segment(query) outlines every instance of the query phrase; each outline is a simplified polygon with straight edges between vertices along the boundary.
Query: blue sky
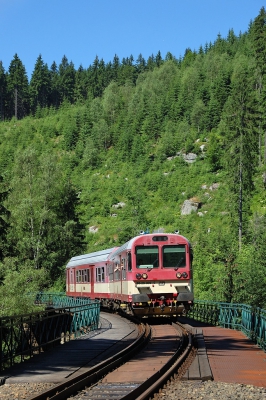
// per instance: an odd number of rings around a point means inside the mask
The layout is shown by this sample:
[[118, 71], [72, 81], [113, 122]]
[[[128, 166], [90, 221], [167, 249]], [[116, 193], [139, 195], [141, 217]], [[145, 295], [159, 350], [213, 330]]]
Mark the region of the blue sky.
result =
[[266, 7], [266, 0], [0, 0], [0, 58], [6, 72], [16, 52], [24, 65], [30, 79], [37, 57], [41, 54], [44, 62], [50, 67], [53, 61], [59, 65], [64, 55], [73, 62], [76, 69], [81, 65], [86, 68], [93, 63], [96, 55], [107, 63], [113, 60], [115, 54], [121, 59], [133, 55], [135, 61], [140, 53], [147, 60], [150, 55], [156, 55], [160, 49], [163, 59], [169, 50], [177, 58], [184, 55], [185, 48], [190, 48], [197, 51], [201, 45], [215, 41], [219, 32], [223, 38], [227, 36], [229, 29], [233, 29], [236, 35], [247, 31], [249, 24], [259, 13], [262, 6]]

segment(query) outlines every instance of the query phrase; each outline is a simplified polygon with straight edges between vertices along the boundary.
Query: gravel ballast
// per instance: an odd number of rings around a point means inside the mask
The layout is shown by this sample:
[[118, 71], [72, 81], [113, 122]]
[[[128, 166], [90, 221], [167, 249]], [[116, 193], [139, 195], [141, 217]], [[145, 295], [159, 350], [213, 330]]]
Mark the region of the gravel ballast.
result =
[[[154, 396], [154, 399], [185, 400], [232, 400], [236, 399], [251, 400], [266, 400], [266, 388], [261, 388], [249, 385], [225, 383], [212, 381], [178, 381], [172, 380], [167, 386]], [[25, 384], [6, 384], [0, 386], [0, 400], [26, 400], [35, 394], [39, 393], [53, 386], [52, 384], [39, 383]], [[73, 400], [83, 399], [87, 398], [85, 393], [81, 393], [71, 398]]]

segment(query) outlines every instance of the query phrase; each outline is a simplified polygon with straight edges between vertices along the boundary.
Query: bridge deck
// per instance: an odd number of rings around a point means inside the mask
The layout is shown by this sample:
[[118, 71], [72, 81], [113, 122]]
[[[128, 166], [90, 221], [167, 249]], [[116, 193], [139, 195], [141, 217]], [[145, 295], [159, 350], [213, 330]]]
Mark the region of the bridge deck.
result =
[[[211, 370], [212, 376], [214, 381], [229, 383], [236, 383], [248, 385], [253, 385], [259, 387], [266, 387], [266, 353], [249, 339], [242, 332], [220, 327], [209, 326], [203, 323], [188, 319], [186, 319], [186, 323], [192, 326], [200, 332], [199, 328], [202, 329], [207, 356]], [[195, 374], [194, 378], [190, 377], [189, 379], [201, 379], [201, 377], [196, 375], [192, 367], [191, 372]], [[206, 368], [206, 359], [204, 363], [204, 368]]]
[[45, 382], [58, 383], [80, 371], [84, 366], [93, 366], [114, 354], [120, 351], [131, 343], [137, 336], [134, 324], [116, 315], [101, 313], [100, 324], [100, 329], [84, 335], [63, 345], [57, 346], [53, 349], [35, 356], [24, 362], [2, 372], [0, 378], [5, 380], [7, 384], [26, 382]]
[[212, 371], [214, 380], [217, 381], [232, 383], [239, 383], [261, 387], [266, 387], [266, 353], [255, 344], [248, 339], [243, 333], [238, 331], [219, 327], [204, 327], [203, 332], [209, 361]]
[[[182, 322], [194, 327], [194, 333], [197, 337], [199, 350], [197, 356], [184, 379], [199, 380], [213, 379], [217, 381], [228, 383], [237, 383], [262, 387], [266, 387], [266, 353], [249, 340], [244, 334], [238, 331], [217, 327], [210, 326], [193, 320], [182, 318]], [[103, 321], [102, 329], [97, 332], [92, 332], [93, 337], [88, 340], [84, 337], [67, 343], [39, 356], [34, 357], [26, 362], [3, 372], [0, 378], [7, 378], [5, 383], [34, 382], [59, 382], [73, 374], [89, 362], [91, 366], [101, 361], [100, 356], [105, 358], [118, 351], [136, 337], [131, 324], [108, 313]], [[110, 321], [111, 329], [109, 329], [108, 321]], [[90, 362], [87, 358], [90, 353]], [[105, 327], [103, 322], [108, 323]]]

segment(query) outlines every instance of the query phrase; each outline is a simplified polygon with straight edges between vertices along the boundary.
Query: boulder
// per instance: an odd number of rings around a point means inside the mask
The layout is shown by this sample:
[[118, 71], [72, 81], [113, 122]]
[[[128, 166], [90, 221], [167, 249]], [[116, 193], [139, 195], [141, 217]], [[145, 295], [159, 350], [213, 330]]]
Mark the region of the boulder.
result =
[[185, 200], [182, 206], [181, 211], [181, 215], [188, 215], [192, 213], [192, 212], [196, 212], [200, 206], [200, 203], [193, 200]]

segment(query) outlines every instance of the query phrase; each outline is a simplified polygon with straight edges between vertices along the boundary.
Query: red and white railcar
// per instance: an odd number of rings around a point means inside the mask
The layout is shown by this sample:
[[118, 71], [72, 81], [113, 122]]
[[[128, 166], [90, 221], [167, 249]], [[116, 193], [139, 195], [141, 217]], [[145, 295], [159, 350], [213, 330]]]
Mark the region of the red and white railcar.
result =
[[140, 316], [163, 315], [177, 315], [184, 314], [190, 307], [193, 301], [192, 261], [193, 257], [191, 245], [186, 238], [178, 234], [153, 233], [151, 234], [144, 234], [133, 238], [122, 246], [79, 256], [72, 258], [67, 265], [67, 274], [66, 291], [68, 296], [87, 297], [100, 300], [104, 305], [117, 306], [131, 310], [136, 315]]

